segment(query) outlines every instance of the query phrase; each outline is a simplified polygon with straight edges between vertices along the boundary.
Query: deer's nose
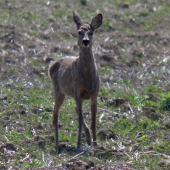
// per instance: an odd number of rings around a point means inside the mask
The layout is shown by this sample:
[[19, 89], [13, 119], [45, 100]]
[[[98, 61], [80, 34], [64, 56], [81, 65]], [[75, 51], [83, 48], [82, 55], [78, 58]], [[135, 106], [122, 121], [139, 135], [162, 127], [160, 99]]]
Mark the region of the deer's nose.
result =
[[88, 46], [90, 42], [90, 41], [86, 39], [87, 40], [83, 40], [83, 44], [84, 46]]

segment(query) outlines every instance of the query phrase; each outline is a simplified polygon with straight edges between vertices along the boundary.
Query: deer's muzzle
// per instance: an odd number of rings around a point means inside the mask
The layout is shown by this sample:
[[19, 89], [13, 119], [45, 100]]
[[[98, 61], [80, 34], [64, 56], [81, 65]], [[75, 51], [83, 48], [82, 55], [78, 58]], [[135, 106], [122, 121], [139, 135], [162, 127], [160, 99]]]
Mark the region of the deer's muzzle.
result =
[[88, 45], [89, 47], [90, 41], [87, 33], [86, 31], [82, 41], [82, 44], [87, 47]]

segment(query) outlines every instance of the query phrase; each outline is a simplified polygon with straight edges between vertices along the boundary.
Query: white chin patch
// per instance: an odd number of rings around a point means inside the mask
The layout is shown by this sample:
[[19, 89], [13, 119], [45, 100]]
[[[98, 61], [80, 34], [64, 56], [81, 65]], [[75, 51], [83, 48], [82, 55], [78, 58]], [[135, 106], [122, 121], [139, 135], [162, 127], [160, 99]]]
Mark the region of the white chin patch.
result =
[[89, 44], [83, 44], [84, 47], [89, 47]]

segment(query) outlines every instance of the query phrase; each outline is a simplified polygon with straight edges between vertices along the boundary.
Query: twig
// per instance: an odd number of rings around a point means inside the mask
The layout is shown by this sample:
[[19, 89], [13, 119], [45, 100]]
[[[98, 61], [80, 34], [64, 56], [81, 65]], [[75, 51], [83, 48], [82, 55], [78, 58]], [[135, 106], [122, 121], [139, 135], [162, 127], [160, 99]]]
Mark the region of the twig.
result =
[[8, 142], [9, 142], [8, 138], [4, 135], [3, 135], [7, 141]]
[[158, 153], [155, 151], [149, 151], [145, 152], [140, 152], [137, 154], [142, 154], [140, 155], [147, 154], [152, 154], [156, 155], [163, 156], [167, 159], [169, 159], [170, 157], [170, 156], [160, 153]]
[[84, 152], [84, 151], [72, 157], [70, 160], [75, 158], [83, 154]]
[[161, 60], [158, 64], [155, 64], [158, 66], [165, 60], [169, 58], [170, 58], [170, 56], [166, 57], [165, 57], [162, 59]]
[[103, 109], [98, 107], [98, 110], [103, 111], [108, 113], [112, 113], [112, 111], [108, 111], [107, 109]]
[[130, 160], [134, 159], [132, 158], [125, 152], [124, 152], [130, 159]]
[[130, 109], [133, 114], [134, 112], [132, 108], [128, 102], [128, 104]]

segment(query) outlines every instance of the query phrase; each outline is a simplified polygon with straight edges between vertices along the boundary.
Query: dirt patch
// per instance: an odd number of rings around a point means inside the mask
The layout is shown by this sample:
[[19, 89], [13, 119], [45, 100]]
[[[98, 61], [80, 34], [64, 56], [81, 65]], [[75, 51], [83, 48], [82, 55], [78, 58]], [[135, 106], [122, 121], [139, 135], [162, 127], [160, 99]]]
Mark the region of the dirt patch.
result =
[[[23, 1], [19, 0], [13, 1], [8, 0], [4, 3], [0, 3], [1, 8], [0, 31], [0, 140], [0, 169], [102, 169], [169, 169], [169, 122], [170, 116], [169, 103], [170, 51], [170, 30], [170, 14], [169, 1], [167, 0], [156, 2], [146, 0], [142, 2], [131, 0], [127, 2], [119, 1], [112, 2], [88, 1], [83, 5], [84, 1], [78, 2], [74, 0], [60, 3], [56, 3], [52, 1]], [[78, 55], [77, 36], [72, 19], [72, 11], [73, 9], [78, 11], [81, 16], [86, 20], [90, 19], [96, 13], [102, 12], [104, 16], [103, 26], [95, 34], [95, 39], [93, 45], [93, 49], [100, 76], [100, 93], [98, 99], [98, 112], [96, 121], [97, 125], [97, 139], [98, 147], [86, 149], [85, 137], [84, 132], [82, 136], [83, 146], [86, 150], [83, 154], [74, 158], [77, 154], [76, 149], [78, 123], [75, 111], [75, 102], [68, 97], [60, 111], [59, 121], [60, 154], [56, 154], [54, 136], [54, 128], [52, 124], [53, 102], [54, 102], [51, 82], [48, 76], [48, 68], [50, 63], [61, 57]], [[84, 100], [83, 110], [86, 121], [89, 126], [91, 121], [90, 104]]]

